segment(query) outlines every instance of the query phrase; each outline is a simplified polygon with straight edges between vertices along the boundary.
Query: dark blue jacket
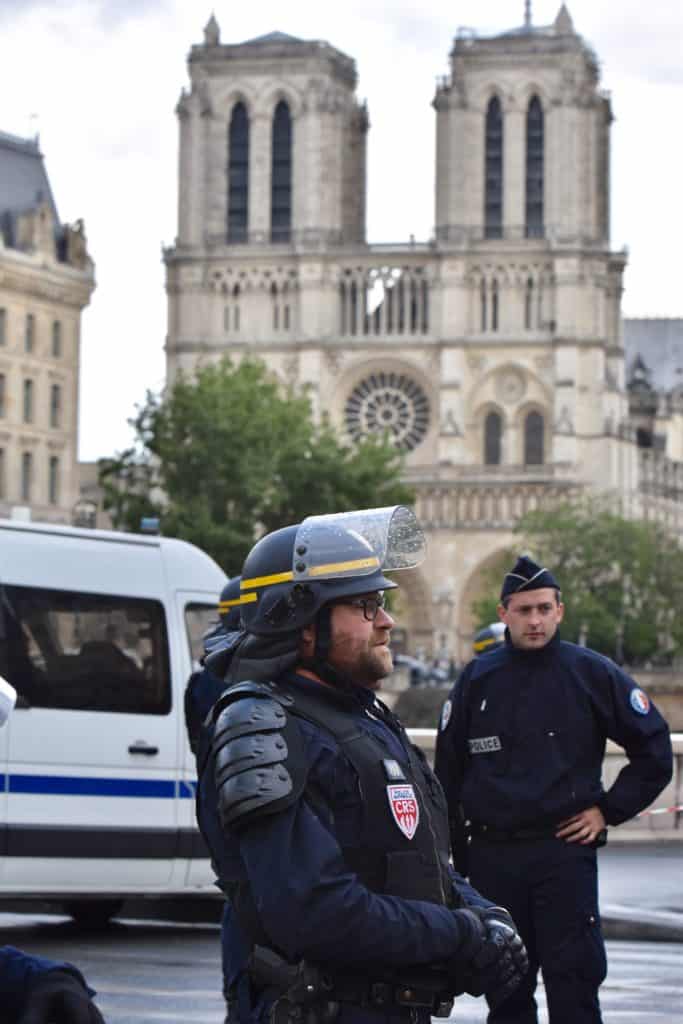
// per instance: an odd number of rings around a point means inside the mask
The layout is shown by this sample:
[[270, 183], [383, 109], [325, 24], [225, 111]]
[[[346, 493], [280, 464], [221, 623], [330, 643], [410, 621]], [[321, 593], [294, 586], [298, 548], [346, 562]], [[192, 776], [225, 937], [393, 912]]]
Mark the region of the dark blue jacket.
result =
[[[226, 889], [234, 882], [247, 882], [270, 943], [292, 962], [304, 959], [349, 967], [361, 967], [368, 977], [375, 966], [404, 966], [445, 962], [457, 955], [462, 938], [457, 920], [446, 906], [376, 893], [363, 886], [344, 860], [342, 848], [352, 847], [362, 828], [363, 798], [356, 773], [331, 734], [312, 722], [297, 717], [304, 742], [308, 774], [306, 793], [316, 793], [315, 808], [306, 795], [283, 811], [256, 820], [239, 834], [224, 832], [218, 819], [216, 794], [210, 762], [201, 773], [198, 797], [198, 820], [214, 856], [214, 868]], [[407, 755], [400, 734], [372, 713], [374, 694], [360, 689], [355, 696], [346, 698], [348, 713], [363, 729], [377, 738], [386, 750], [386, 756], [407, 765]], [[232, 982], [239, 991], [250, 946], [236, 914], [231, 924]], [[491, 905], [454, 872], [451, 882], [467, 905]], [[321, 685], [297, 676], [287, 679], [288, 686], [309, 689]], [[248, 1012], [256, 1020], [263, 1008], [254, 1005]], [[340, 694], [330, 688], [329, 699], [340, 700]], [[244, 1008], [240, 1019], [248, 1020]]]
[[[65, 971], [72, 974], [85, 985], [83, 975], [71, 964], [52, 961], [42, 957], [29, 955], [11, 946], [0, 947], [0, 997], [1, 1017], [3, 1024], [13, 1024], [21, 1015], [24, 1009], [24, 1003], [30, 984], [39, 975], [56, 970]], [[92, 996], [95, 990], [88, 989]]]
[[[634, 680], [610, 660], [592, 650], [561, 641], [558, 632], [545, 648], [533, 652], [514, 648], [507, 638], [506, 645], [467, 664], [443, 708], [437, 741], [436, 772], [446, 792], [452, 822], [457, 826], [459, 804], [466, 819], [505, 830], [554, 824], [593, 805], [599, 805], [608, 824], [616, 825], [627, 820], [651, 803], [671, 779], [673, 763], [669, 730], [661, 715]], [[600, 779], [607, 738], [623, 746], [629, 761], [606, 793]]]

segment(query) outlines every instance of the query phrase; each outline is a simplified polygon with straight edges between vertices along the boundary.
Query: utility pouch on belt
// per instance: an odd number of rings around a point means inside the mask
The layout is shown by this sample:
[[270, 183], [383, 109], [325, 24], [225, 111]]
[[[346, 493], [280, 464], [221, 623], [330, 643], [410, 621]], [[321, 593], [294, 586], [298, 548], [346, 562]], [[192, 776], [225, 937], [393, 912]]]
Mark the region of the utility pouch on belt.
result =
[[433, 1017], [448, 1017], [453, 1004], [446, 973], [417, 968], [413, 971], [402, 972], [400, 979], [388, 976], [376, 981], [364, 974], [330, 971], [302, 961], [298, 964], [290, 964], [271, 949], [255, 946], [249, 962], [249, 976], [256, 985], [273, 989], [278, 995], [271, 1014], [271, 1024], [290, 1024], [297, 1021], [307, 1024], [331, 1024], [339, 1013], [339, 1004], [343, 1002], [391, 1012], [397, 1008], [428, 1010]]

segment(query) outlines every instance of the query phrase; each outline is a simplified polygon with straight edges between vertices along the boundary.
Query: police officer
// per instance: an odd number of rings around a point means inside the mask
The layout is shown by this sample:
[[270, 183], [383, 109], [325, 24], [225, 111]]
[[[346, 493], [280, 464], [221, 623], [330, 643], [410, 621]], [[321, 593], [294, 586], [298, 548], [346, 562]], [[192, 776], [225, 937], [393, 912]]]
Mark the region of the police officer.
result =
[[[92, 999], [95, 993], [87, 985], [80, 971], [69, 963], [53, 961], [39, 956], [30, 955], [11, 946], [1, 946], [0, 951], [0, 996], [1, 1018], [3, 1024], [105, 1024]], [[4, 725], [15, 704], [17, 691], [0, 677], [0, 727]]]
[[475, 656], [481, 655], [497, 648], [504, 644], [505, 625], [501, 622], [496, 622], [488, 625], [478, 631], [475, 635], [473, 643], [473, 649]]
[[[468, 873], [471, 883], [510, 909], [529, 951], [530, 972], [512, 995], [489, 1013], [488, 1021], [498, 1024], [532, 1024], [538, 1020], [534, 995], [538, 967], [542, 968], [551, 1024], [596, 1024], [601, 1021], [598, 990], [606, 974], [606, 960], [598, 913], [596, 848], [604, 842], [606, 825], [616, 825], [634, 816], [658, 796], [672, 776], [672, 749], [667, 725], [641, 688], [608, 658], [560, 639], [558, 628], [564, 613], [559, 586], [551, 573], [524, 556], [504, 578], [498, 612], [506, 628], [504, 646], [467, 664], [443, 708], [437, 741], [436, 772], [447, 794], [457, 867]], [[607, 737], [624, 746], [629, 762], [606, 793], [601, 782], [601, 767]], [[465, 822], [472, 832], [469, 848], [464, 841]]]
[[[221, 675], [216, 675], [203, 664], [202, 669], [191, 674], [186, 688], [184, 702], [185, 719], [190, 747], [197, 759], [198, 766], [206, 755], [207, 732], [204, 726], [205, 719], [225, 688], [225, 683]], [[240, 590], [241, 577], [235, 576], [224, 585], [218, 598], [218, 622], [205, 634], [202, 664], [210, 653], [216, 655], [225, 669], [231, 652], [241, 636], [241, 625], [240, 608], [242, 601]], [[229, 923], [233, 912], [227, 900], [223, 909], [221, 924], [221, 952], [224, 996], [227, 1002], [230, 974], [229, 965]]]
[[421, 753], [410, 743], [399, 722], [375, 695], [381, 681], [393, 668], [388, 642], [393, 621], [385, 606], [385, 591], [397, 586], [383, 572], [417, 564], [422, 555], [423, 535], [410, 510], [401, 507], [306, 519], [302, 524], [275, 531], [256, 543], [242, 567], [242, 613], [246, 634], [229, 661], [227, 688], [214, 709], [215, 730], [211, 750], [200, 774], [198, 817], [218, 875], [235, 913], [230, 925], [231, 1022], [299, 1020], [359, 1024], [399, 1021], [428, 1022], [430, 1013], [456, 990], [508, 994], [524, 972], [526, 954], [508, 913], [477, 894], [449, 866], [447, 815], [443, 793]]

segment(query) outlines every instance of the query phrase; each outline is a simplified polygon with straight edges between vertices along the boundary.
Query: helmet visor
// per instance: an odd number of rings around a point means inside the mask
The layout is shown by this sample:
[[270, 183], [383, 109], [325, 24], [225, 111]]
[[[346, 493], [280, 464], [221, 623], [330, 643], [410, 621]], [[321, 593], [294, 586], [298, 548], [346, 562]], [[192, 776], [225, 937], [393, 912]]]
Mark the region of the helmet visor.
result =
[[423, 532], [413, 512], [405, 506], [398, 505], [383, 508], [309, 517], [302, 522], [297, 532], [293, 555], [293, 577], [295, 581], [307, 579], [333, 579], [371, 575], [379, 570], [388, 571], [411, 568], [421, 563], [426, 555], [426, 545]]

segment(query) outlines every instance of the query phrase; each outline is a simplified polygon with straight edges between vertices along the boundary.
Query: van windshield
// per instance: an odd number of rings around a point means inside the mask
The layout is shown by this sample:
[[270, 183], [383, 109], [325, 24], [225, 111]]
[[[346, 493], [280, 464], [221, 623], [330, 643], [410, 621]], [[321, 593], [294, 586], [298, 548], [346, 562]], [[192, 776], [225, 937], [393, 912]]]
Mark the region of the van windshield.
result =
[[4, 674], [30, 706], [151, 714], [167, 714], [172, 706], [167, 632], [163, 605], [153, 600], [5, 585], [2, 589], [3, 601], [4, 636], [0, 637], [0, 653]]

